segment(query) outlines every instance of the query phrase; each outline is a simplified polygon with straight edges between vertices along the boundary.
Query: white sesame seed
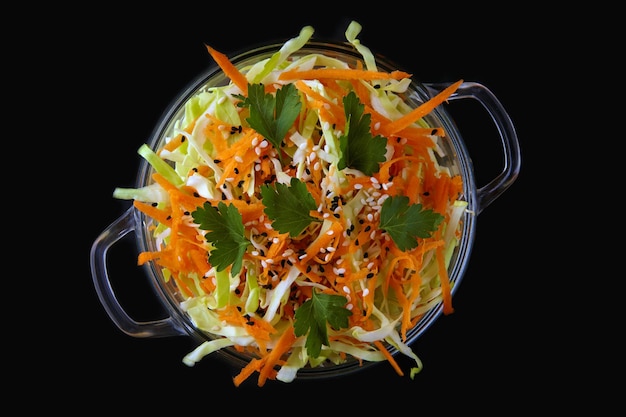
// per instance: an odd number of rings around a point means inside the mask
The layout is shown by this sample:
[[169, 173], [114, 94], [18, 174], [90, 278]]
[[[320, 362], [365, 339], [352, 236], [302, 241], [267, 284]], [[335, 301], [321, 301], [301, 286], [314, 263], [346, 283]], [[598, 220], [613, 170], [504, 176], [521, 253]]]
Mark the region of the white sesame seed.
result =
[[349, 303], [351, 304], [347, 304], [346, 307], [346, 309], [351, 310], [353, 309], [353, 304]]
[[243, 158], [241, 156], [237, 155], [236, 154], [234, 158], [237, 162], [242, 163], [243, 163]]
[[334, 248], [336, 247], [330, 246], [325, 249], [329, 252], [335, 252], [336, 249]]
[[374, 264], [375, 266], [374, 262], [370, 262], [369, 264], [368, 262], [367, 269], [371, 270], [372, 268], [373, 270]]
[[275, 236], [272, 240], [273, 243], [276, 244], [280, 242], [280, 239], [276, 237]]
[[349, 287], [348, 286], [344, 286], [343, 289], [343, 290], [346, 294], [350, 294], [350, 292], [351, 292]]
[[370, 181], [374, 184], [378, 184], [380, 182], [374, 177], [370, 177]]
[[261, 153], [261, 149], [260, 146], [258, 146], [254, 148], [255, 153], [258, 155], [262, 154]]
[[251, 142], [252, 147], [253, 146], [257, 146], [258, 142], [258, 137], [254, 137]]
[[368, 295], [369, 293], [369, 289], [367, 288], [365, 288], [362, 293], [363, 298], [364, 297]]
[[363, 188], [363, 185], [359, 183], [358, 183], [354, 185], [354, 189], [359, 190]]
[[334, 234], [334, 230], [328, 230], [326, 233], [327, 235], [332, 236]]
[[373, 217], [372, 213], [368, 213], [366, 217], [367, 217], [367, 220], [371, 222], [372, 220], [373, 222]]
[[266, 141], [268, 140], [263, 140], [259, 145], [260, 148], [265, 148], [270, 144]]
[[265, 260], [267, 264], [273, 264], [274, 262], [275, 261], [271, 258], [269, 258]]

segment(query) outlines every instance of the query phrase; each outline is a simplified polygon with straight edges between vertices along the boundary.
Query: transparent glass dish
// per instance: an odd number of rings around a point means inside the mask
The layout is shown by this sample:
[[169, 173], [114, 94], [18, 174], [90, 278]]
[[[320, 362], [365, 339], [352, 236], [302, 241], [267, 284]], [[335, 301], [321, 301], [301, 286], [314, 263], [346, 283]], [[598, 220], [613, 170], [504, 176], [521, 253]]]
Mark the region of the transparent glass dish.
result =
[[[467, 268], [476, 234], [476, 217], [505, 191], [517, 178], [521, 163], [519, 143], [512, 121], [500, 102], [488, 88], [478, 82], [464, 82], [449, 99], [449, 103], [439, 106], [425, 117], [430, 126], [443, 128], [447, 135], [442, 144], [446, 160], [439, 161], [441, 165], [449, 168], [452, 175], [461, 175], [463, 182], [463, 198], [468, 204], [462, 223], [462, 237], [452, 256], [448, 272], [453, 296], [458, 288]], [[161, 268], [151, 262], [143, 267], [156, 296], [167, 312], [169, 317], [146, 321], [137, 321], [125, 311], [113, 290], [112, 277], [107, 266], [109, 256], [108, 250], [126, 235], [134, 233], [139, 252], [156, 250], [155, 240], [150, 231], [152, 220], [131, 206], [106, 228], [93, 243], [90, 256], [92, 277], [99, 299], [110, 318], [123, 333], [136, 338], [149, 338], [179, 336], [190, 336], [201, 342], [215, 337], [197, 329], [179, 304], [184, 300], [173, 281], [165, 282]], [[504, 162], [502, 171], [486, 184], [481, 186], [476, 185], [472, 160], [455, 122], [450, 117], [445, 106], [462, 99], [476, 99], [489, 114], [500, 136], [502, 156]], [[217, 65], [203, 73], [175, 98], [162, 116], [147, 143], [153, 149], [159, 148], [167, 136], [171, 135], [175, 121], [182, 117], [186, 101], [204, 87], [226, 85], [229, 81]], [[318, 53], [339, 59], [354, 66], [363, 58], [350, 44], [311, 41], [294, 55]], [[342, 364], [300, 369], [298, 379], [326, 378], [361, 371], [374, 363], [352, 359]], [[411, 107], [417, 107], [450, 84], [444, 83], [422, 83], [414, 80], [403, 98]], [[242, 68], [269, 57], [280, 49], [281, 43], [252, 49], [230, 59], [237, 67]], [[411, 345], [442, 315], [442, 305], [440, 304], [426, 313], [407, 334], [407, 344]], [[241, 368], [250, 361], [251, 357], [232, 348], [224, 348], [215, 353], [233, 366]], [[152, 167], [143, 159], [136, 177], [136, 188], [151, 183]], [[389, 72], [398, 69], [383, 58], [377, 56], [377, 64], [380, 70]], [[393, 356], [399, 352], [390, 345], [389, 349]]]

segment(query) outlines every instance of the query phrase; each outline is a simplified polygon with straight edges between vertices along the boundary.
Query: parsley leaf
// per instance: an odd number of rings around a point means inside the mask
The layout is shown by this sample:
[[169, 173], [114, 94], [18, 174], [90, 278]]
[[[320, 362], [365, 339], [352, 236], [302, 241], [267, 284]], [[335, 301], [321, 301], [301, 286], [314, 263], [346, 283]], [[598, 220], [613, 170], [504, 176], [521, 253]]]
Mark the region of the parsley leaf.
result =
[[322, 344], [329, 347], [329, 343], [327, 329], [327, 324], [336, 329], [347, 328], [349, 324], [348, 317], [352, 315], [352, 312], [344, 307], [347, 302], [345, 297], [338, 295], [318, 293], [313, 289], [311, 298], [304, 303], [296, 310], [294, 328], [296, 336], [302, 336], [308, 333], [305, 346], [309, 355], [314, 358], [319, 357]]
[[196, 209], [192, 214], [195, 223], [199, 225], [200, 229], [209, 231], [205, 236], [206, 240], [215, 247], [210, 251], [209, 258], [210, 263], [216, 267], [217, 271], [221, 271], [232, 264], [231, 275], [236, 275], [241, 271], [243, 256], [250, 242], [245, 238], [242, 217], [237, 208], [233, 205], [227, 205], [220, 201], [217, 208], [211, 205], [209, 202], [205, 202], [203, 206]]
[[309, 215], [309, 212], [316, 209], [316, 204], [314, 199], [307, 189], [305, 183], [297, 178], [292, 177], [289, 186], [281, 183], [275, 183], [271, 185], [265, 184], [261, 186], [261, 192], [263, 199], [263, 203], [266, 207], [264, 211], [273, 222], [272, 226], [281, 233], [289, 233], [292, 238], [298, 235], [316, 218]]
[[264, 137], [279, 151], [279, 155], [281, 155], [280, 148], [282, 141], [296, 119], [301, 109], [301, 105], [299, 93], [293, 84], [287, 84], [276, 91], [275, 95], [268, 93], [266, 94], [263, 84], [248, 84], [248, 97], [244, 97], [241, 106], [247, 106], [250, 110], [250, 115], [246, 120], [252, 128]]
[[340, 147], [342, 154], [338, 164], [339, 170], [349, 167], [360, 171], [367, 175], [371, 175], [380, 169], [379, 163], [385, 161], [387, 139], [380, 135], [373, 137], [370, 131], [371, 114], [364, 114], [364, 106], [359, 100], [354, 92], [350, 92], [343, 100], [346, 123], [345, 133], [340, 138]]
[[408, 204], [409, 200], [408, 196], [391, 196], [384, 201], [380, 213], [380, 222], [379, 227], [384, 230], [389, 234], [400, 250], [404, 251], [412, 249], [418, 246], [416, 237], [425, 238], [430, 237], [432, 232], [436, 230], [439, 224], [444, 220], [444, 216], [430, 209], [426, 210], [422, 209], [422, 204]]

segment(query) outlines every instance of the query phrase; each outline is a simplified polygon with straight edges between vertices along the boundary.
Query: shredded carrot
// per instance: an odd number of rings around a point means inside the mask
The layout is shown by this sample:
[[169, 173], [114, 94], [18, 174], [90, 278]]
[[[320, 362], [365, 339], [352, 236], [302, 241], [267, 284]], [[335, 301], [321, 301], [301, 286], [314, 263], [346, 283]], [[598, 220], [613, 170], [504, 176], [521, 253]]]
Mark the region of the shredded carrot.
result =
[[207, 49], [211, 56], [216, 62], [223, 71], [226, 76], [231, 79], [234, 84], [242, 91], [244, 95], [247, 95], [247, 90], [248, 82], [246, 77], [239, 70], [230, 60], [226, 55], [216, 50], [209, 45], [205, 45]]
[[380, 133], [387, 136], [393, 135], [401, 130], [406, 128], [413, 123], [422, 118], [448, 99], [458, 88], [462, 84], [463, 80], [459, 80], [446, 88], [432, 98], [400, 118], [380, 128]]
[[365, 80], [392, 79], [399, 80], [411, 77], [411, 74], [401, 71], [393, 71], [389, 73], [376, 71], [336, 68], [317, 68], [319, 69], [301, 70], [295, 69], [282, 72], [279, 76], [279, 80], [325, 79], [346, 80], [356, 80], [354, 79]]
[[296, 339], [293, 326], [289, 326], [281, 335], [272, 349], [267, 355], [259, 359], [252, 359], [240, 372], [234, 379], [235, 386], [239, 386], [250, 376], [255, 372], [259, 372], [258, 382], [258, 386], [262, 387], [268, 379], [274, 379], [276, 372], [274, 368], [280, 361], [281, 357], [291, 348]]
[[399, 376], [403, 376], [405, 374], [404, 373], [399, 365], [395, 359], [391, 354], [386, 348], [381, 341], [377, 340], [373, 343], [385, 357]]

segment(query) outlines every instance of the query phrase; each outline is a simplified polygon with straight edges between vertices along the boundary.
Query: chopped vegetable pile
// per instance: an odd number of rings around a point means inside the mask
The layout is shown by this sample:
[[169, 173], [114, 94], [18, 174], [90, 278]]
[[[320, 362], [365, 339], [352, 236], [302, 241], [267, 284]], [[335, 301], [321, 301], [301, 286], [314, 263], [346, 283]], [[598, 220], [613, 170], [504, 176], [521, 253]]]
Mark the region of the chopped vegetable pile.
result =
[[320, 52], [302, 53], [314, 30], [308, 25], [269, 58], [238, 68], [226, 55], [207, 45], [208, 52], [228, 79], [224, 86], [205, 86], [185, 103], [184, 115], [156, 151], [144, 144], [138, 152], [151, 165], [153, 182], [138, 188], [115, 188], [114, 198], [133, 200], [134, 207], [152, 220], [156, 250], [139, 253], [139, 265], [152, 262], [162, 268], [164, 279], [175, 284], [182, 297], [181, 306], [197, 328], [211, 336], [182, 360], [189, 367], [219, 349], [231, 349], [250, 354], [252, 359], [233, 379], [237, 387], [257, 372], [259, 387], [269, 380], [292, 382], [300, 369], [328, 366], [349, 361], [388, 361], [399, 375], [405, 375], [391, 353], [393, 348], [416, 361], [410, 378], [422, 369], [422, 362], [407, 344], [407, 335], [425, 313], [442, 303], [444, 315], [452, 312], [450, 282], [447, 270], [454, 248], [458, 245], [466, 202], [462, 201], [462, 179], [437, 162], [443, 151], [438, 142], [447, 134], [442, 128], [429, 126], [423, 118], [454, 93], [462, 81], [456, 82], [414, 109], [401, 97], [410, 85], [411, 73], [378, 71], [373, 53], [356, 39], [362, 26], [352, 21], [345, 32], [348, 41], [362, 57], [356, 66]]

